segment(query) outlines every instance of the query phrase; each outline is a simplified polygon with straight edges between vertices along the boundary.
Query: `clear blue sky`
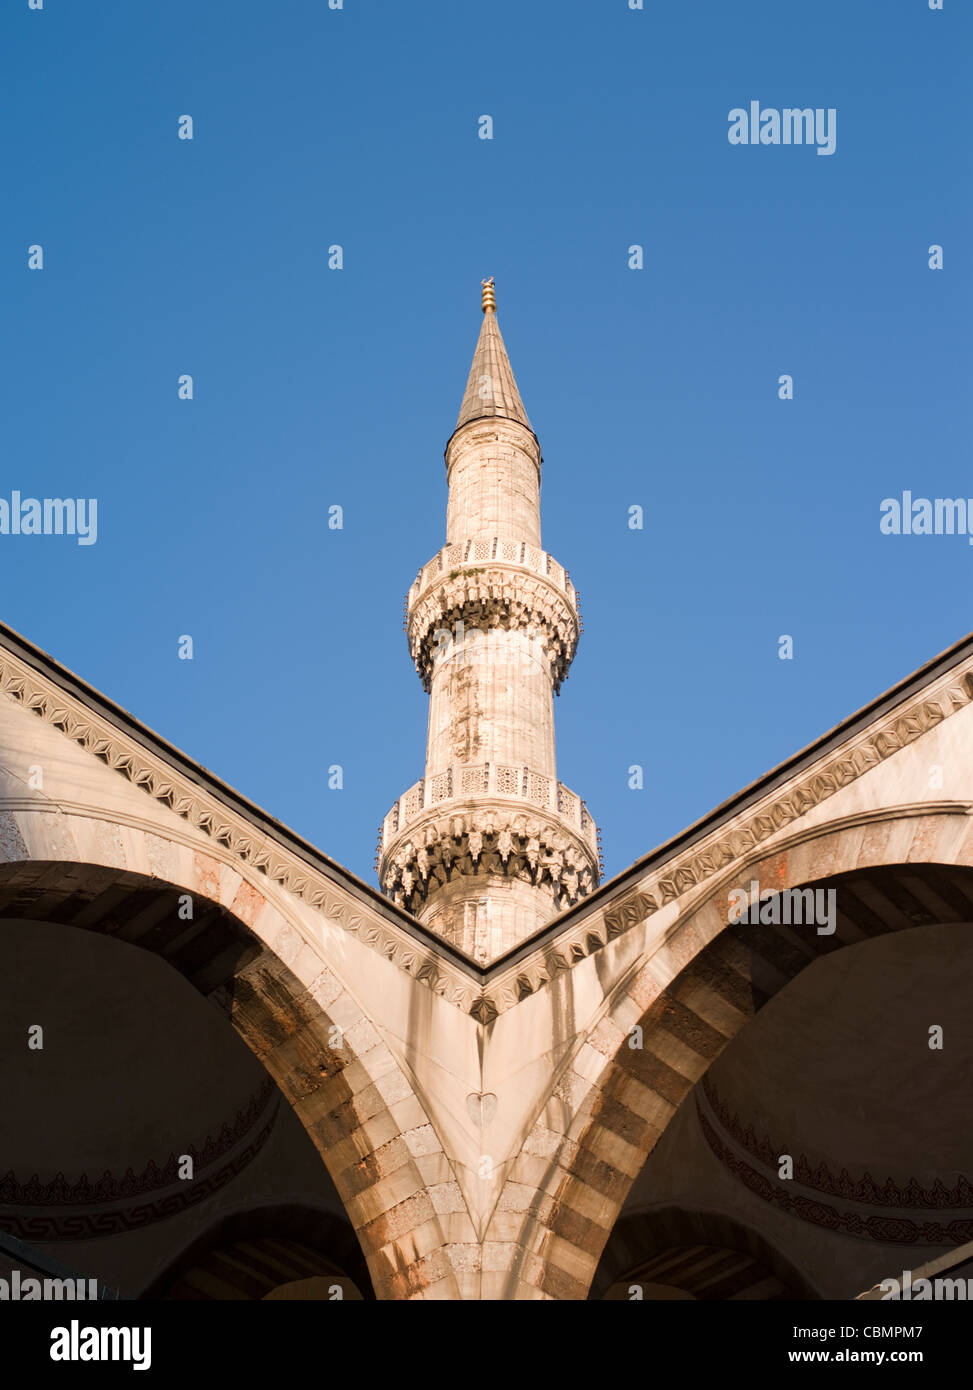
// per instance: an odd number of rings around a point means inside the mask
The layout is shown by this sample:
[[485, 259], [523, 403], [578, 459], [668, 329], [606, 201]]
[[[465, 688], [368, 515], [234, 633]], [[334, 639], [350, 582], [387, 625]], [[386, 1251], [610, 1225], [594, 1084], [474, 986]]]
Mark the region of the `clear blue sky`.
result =
[[[0, 229], [4, 359], [0, 494], [98, 497], [99, 541], [0, 536], [0, 617], [200, 762], [370, 882], [377, 826], [393, 800], [422, 774], [427, 706], [401, 633], [403, 594], [445, 533], [444, 444], [453, 426], [480, 321], [478, 280], [496, 275], [500, 323], [544, 457], [544, 545], [570, 569], [581, 595], [586, 633], [556, 709], [559, 771], [602, 825], [612, 875], [867, 702], [973, 627], [973, 550], [964, 537], [882, 537], [878, 505], [887, 495], [970, 496], [972, 10], [959, 0], [931, 13], [925, 0], [681, 0], [630, 11], [625, 0], [380, 0], [273, 0], [47, 0], [41, 13], [7, 0], [0, 21], [4, 209]], [[766, 106], [836, 107], [838, 151], [729, 145], [727, 112], [754, 99]], [[45, 270], [27, 271], [27, 246], [44, 244]], [[179, 374], [194, 375], [196, 400], [177, 400]], [[927, 246], [944, 245], [945, 270], [927, 269]], [[327, 530], [327, 506], [344, 506], [345, 530]], [[629, 505], [645, 506], [645, 530], [627, 529]], [[777, 400], [780, 374], [794, 375], [795, 400]], [[645, 790], [627, 789], [630, 764], [645, 766]], [[328, 791], [327, 766], [344, 766], [344, 790]], [[195, 140], [176, 139], [178, 117], [194, 116]], [[628, 270], [630, 244], [645, 246], [645, 270]], [[194, 636], [195, 660], [177, 660], [178, 637]], [[795, 660], [778, 660], [778, 636], [794, 636]], [[344, 246], [344, 270], [327, 269], [329, 244]], [[479, 115], [494, 117], [493, 142], [476, 138]]]

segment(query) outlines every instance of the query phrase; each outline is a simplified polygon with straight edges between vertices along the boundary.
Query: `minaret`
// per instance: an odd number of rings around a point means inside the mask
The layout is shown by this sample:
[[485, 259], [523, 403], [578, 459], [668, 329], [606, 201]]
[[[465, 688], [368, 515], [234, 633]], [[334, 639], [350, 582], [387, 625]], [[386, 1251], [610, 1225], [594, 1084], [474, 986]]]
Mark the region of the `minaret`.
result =
[[407, 596], [405, 626], [412, 656], [430, 702], [425, 776], [399, 799], [382, 824], [377, 863], [382, 891], [483, 966], [517, 945], [598, 884], [600, 860], [597, 830], [581, 799], [556, 780], [553, 702], [574, 656], [580, 629], [577, 596], [566, 570], [540, 547], [540, 446], [526, 415], [497, 321], [494, 280], [482, 281], [483, 321], [457, 423], [445, 451], [448, 494], [446, 545], [422, 568]]

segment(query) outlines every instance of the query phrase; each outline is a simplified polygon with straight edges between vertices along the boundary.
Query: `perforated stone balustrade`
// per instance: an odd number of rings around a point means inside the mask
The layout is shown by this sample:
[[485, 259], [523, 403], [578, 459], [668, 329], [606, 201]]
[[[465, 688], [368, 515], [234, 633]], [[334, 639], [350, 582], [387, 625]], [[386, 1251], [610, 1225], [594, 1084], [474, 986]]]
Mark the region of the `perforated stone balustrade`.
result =
[[495, 797], [502, 801], [507, 799], [523, 804], [528, 812], [531, 807], [554, 814], [578, 831], [594, 856], [598, 856], [597, 828], [582, 799], [562, 783], [528, 768], [484, 763], [452, 766], [427, 779], [421, 779], [402, 795], [385, 817], [380, 836], [379, 853], [384, 853], [389, 844], [428, 809], [438, 806], [448, 811], [450, 802], [461, 803], [471, 798]]
[[512, 541], [494, 538], [472, 538], [443, 547], [419, 572], [405, 600], [406, 614], [423, 591], [443, 573], [449, 573], [456, 569], [492, 562], [515, 565], [535, 574], [544, 576], [560, 589], [576, 608], [578, 603], [578, 594], [570, 580], [568, 571], [549, 554], [523, 541]]

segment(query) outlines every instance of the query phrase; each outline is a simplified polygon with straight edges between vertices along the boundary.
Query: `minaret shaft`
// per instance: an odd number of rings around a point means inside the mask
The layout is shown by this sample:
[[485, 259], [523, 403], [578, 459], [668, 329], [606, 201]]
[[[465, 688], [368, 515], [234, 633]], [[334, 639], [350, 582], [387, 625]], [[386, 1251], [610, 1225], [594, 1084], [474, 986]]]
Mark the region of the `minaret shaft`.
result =
[[495, 428], [484, 427], [482, 423], [467, 426], [453, 438], [447, 451], [447, 476], [449, 492], [447, 510], [447, 542], [480, 537], [497, 537], [506, 541], [524, 541], [540, 549], [541, 543], [540, 510], [540, 456], [533, 436], [527, 429], [506, 420], [493, 421]]
[[484, 283], [484, 318], [456, 428], [445, 451], [448, 487], [447, 544], [420, 572], [408, 595], [406, 628], [412, 654], [430, 701], [425, 777], [398, 800], [384, 820], [377, 864], [383, 890], [483, 965], [521, 942], [598, 883], [600, 860], [596, 829], [582, 800], [556, 780], [553, 698], [573, 659], [580, 628], [575, 591], [564, 568], [540, 548], [540, 450], [524, 409], [496, 320], [492, 280]]
[[461, 633], [432, 669], [426, 767], [427, 778], [452, 765], [483, 762], [530, 768], [549, 777], [555, 777], [553, 695], [549, 666], [538, 639], [520, 630], [491, 629]]

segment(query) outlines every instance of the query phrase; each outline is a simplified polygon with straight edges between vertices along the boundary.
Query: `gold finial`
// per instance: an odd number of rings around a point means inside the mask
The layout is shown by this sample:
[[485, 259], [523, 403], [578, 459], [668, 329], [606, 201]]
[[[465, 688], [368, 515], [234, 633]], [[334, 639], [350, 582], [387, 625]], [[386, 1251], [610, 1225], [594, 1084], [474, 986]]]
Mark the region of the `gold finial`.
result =
[[482, 289], [482, 310], [484, 313], [491, 312], [496, 313], [495, 285], [494, 276], [481, 281]]

